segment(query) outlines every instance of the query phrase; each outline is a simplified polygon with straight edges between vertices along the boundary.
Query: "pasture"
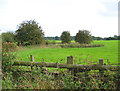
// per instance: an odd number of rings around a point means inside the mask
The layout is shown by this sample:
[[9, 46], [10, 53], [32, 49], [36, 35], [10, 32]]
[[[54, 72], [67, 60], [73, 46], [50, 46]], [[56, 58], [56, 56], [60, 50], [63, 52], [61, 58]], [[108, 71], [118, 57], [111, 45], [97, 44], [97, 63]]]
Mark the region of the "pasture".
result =
[[[74, 61], [75, 63], [84, 64], [97, 63], [99, 59], [99, 58], [103, 58], [104, 59], [104, 63], [108, 64], [107, 63], [107, 60], [109, 60], [111, 64], [117, 64], [118, 62], [118, 40], [102, 40], [98, 41], [93, 41], [92, 45], [93, 44], [104, 44], [104, 46], [102, 47], [85, 48], [65, 48], [47, 47], [33, 46], [25, 48], [19, 48], [21, 49], [17, 51], [17, 55], [18, 59], [17, 60], [25, 61], [29, 61], [30, 59], [29, 60], [30, 55], [34, 55], [35, 59], [35, 62], [42, 62], [40, 61], [49, 62], [55, 62], [59, 61], [59, 63], [66, 63], [67, 61], [67, 56], [72, 56], [74, 57]], [[55, 42], [59, 42], [61, 41], [57, 41]], [[73, 40], [72, 42], [74, 42]]]

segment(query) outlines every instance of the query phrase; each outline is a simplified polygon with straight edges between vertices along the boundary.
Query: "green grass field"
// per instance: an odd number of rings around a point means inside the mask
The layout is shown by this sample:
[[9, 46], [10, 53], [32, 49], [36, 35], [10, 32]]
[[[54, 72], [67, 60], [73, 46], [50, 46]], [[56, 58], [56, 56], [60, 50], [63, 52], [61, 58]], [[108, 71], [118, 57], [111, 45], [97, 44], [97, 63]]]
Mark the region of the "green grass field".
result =
[[[93, 44], [95, 43], [96, 44], [104, 44], [104, 47], [100, 47], [88, 48], [41, 48], [37, 46], [38, 47], [34, 47], [34, 45], [32, 49], [31, 47], [29, 48], [24, 48], [18, 51], [17, 50], [17, 54], [18, 60], [26, 61], [30, 61], [30, 55], [34, 55], [35, 59], [35, 62], [45, 61], [46, 62], [55, 62], [59, 61], [61, 63], [66, 63], [67, 61], [67, 56], [72, 56], [74, 57], [74, 61], [77, 63], [87, 64], [85, 63], [91, 64], [93, 62], [98, 62], [100, 58], [103, 58], [105, 63], [107, 64], [107, 60], [109, 60], [111, 64], [117, 64], [118, 62], [118, 40], [103, 40], [99, 41], [94, 41]], [[55, 42], [59, 42], [61, 41], [57, 41]], [[73, 40], [72, 42], [74, 42]]]

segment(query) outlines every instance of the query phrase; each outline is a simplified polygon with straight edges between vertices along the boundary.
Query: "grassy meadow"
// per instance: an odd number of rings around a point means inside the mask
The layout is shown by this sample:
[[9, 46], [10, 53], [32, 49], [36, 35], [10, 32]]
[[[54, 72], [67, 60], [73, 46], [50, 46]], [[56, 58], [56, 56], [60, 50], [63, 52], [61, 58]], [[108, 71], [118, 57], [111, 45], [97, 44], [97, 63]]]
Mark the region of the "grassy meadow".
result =
[[[25, 48], [21, 48], [17, 51], [17, 55], [18, 59], [16, 60], [26, 61], [30, 61], [30, 55], [34, 55], [35, 59], [35, 62], [39, 62], [43, 61], [48, 62], [55, 62], [59, 61], [59, 63], [66, 63], [67, 61], [67, 56], [73, 56], [74, 58], [74, 63], [85, 64], [97, 63], [100, 58], [103, 58], [104, 59], [104, 63], [108, 64], [107, 63], [107, 60], [109, 60], [111, 64], [117, 64], [118, 62], [118, 40], [102, 40], [98, 41], [93, 41], [92, 45], [93, 44], [104, 44], [104, 46], [102, 47], [85, 48], [60, 48], [54, 47], [54, 44], [53, 47], [46, 47], [34, 46]], [[62, 42], [60, 41], [55, 41], [58, 42]], [[72, 42], [74, 42], [73, 40]]]

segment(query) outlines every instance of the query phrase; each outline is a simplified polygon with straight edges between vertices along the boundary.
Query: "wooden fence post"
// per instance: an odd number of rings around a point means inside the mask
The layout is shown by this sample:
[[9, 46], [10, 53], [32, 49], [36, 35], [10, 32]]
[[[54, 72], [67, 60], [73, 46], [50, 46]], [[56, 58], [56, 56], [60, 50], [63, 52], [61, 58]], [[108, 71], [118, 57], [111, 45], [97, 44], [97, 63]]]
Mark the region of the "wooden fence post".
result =
[[30, 58], [31, 62], [34, 62], [34, 56], [32, 55], [30, 55]]
[[[67, 59], [67, 64], [74, 64], [73, 57], [74, 56], [68, 56]], [[74, 73], [74, 69], [68, 69], [69, 72], [70, 70], [73, 75]]]
[[[100, 77], [103, 77], [104, 73], [104, 70], [100, 69], [99, 71]], [[99, 59], [99, 65], [104, 65], [104, 59], [100, 58], [102, 59]]]
[[67, 59], [67, 64], [74, 64], [73, 60], [73, 56], [68, 56]]
[[[32, 55], [30, 55], [30, 61], [33, 62], [34, 62], [34, 56]], [[33, 66], [31, 64], [31, 70], [33, 70]]]

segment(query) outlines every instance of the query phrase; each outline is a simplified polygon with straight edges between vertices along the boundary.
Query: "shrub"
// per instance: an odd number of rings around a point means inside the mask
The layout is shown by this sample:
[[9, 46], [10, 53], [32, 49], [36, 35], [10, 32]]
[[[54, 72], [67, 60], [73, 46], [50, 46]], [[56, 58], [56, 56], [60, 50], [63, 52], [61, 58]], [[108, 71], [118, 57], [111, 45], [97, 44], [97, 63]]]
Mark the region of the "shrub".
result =
[[47, 46], [49, 44], [49, 40], [47, 40], [49, 39], [45, 40]]
[[16, 57], [15, 52], [17, 48], [17, 45], [14, 43], [9, 43], [5, 42], [7, 43], [2, 43], [2, 68], [3, 72], [10, 72], [13, 67], [12, 68], [13, 61]]
[[78, 30], [80, 31], [76, 34], [75, 39], [75, 41], [82, 44], [88, 44], [92, 42], [92, 37], [89, 31], [85, 30]]
[[56, 44], [56, 42], [57, 41], [53, 40], [52, 39], [51, 44]]
[[16, 41], [15, 38], [15, 34], [12, 32], [5, 32], [7, 33], [2, 33], [2, 42], [15, 42]]
[[56, 41], [54, 40], [46, 40], [45, 43], [46, 41], [46, 45], [52, 44], [56, 44]]
[[3, 79], [2, 82], [2, 88], [4, 89], [8, 88], [6, 89], [12, 89], [16, 87], [12, 87], [13, 84], [12, 79], [13, 81], [12, 76], [12, 70], [15, 68], [11, 65], [13, 65], [13, 60], [15, 60], [16, 56], [15, 52], [17, 48], [17, 45], [14, 43], [12, 43], [8, 42], [10, 43], [5, 42], [7, 43], [2, 43], [2, 74], [3, 72], [2, 79]]
[[64, 31], [63, 33], [62, 31], [61, 37], [62, 43], [70, 43], [72, 39], [72, 37], [71, 37], [69, 32], [68, 31]]

